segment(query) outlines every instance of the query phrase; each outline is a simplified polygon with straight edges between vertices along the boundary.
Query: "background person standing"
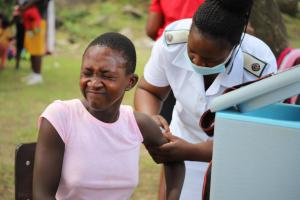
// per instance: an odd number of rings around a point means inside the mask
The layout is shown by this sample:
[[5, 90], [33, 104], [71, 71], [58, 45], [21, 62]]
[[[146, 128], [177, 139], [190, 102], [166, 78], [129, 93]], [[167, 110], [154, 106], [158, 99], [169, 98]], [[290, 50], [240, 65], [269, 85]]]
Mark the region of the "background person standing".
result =
[[46, 52], [46, 21], [45, 21], [48, 2], [48, 0], [29, 0], [25, 2], [20, 6], [20, 10], [22, 14], [28, 9], [32, 8], [33, 7], [37, 7], [41, 18], [39, 25], [35, 30], [25, 29], [25, 34], [24, 45], [25, 49], [29, 52], [31, 56], [30, 61], [31, 59], [31, 65], [32, 73], [21, 80], [25, 81], [28, 85], [33, 85], [38, 84], [43, 82], [43, 79], [41, 73], [42, 63], [42, 59]]

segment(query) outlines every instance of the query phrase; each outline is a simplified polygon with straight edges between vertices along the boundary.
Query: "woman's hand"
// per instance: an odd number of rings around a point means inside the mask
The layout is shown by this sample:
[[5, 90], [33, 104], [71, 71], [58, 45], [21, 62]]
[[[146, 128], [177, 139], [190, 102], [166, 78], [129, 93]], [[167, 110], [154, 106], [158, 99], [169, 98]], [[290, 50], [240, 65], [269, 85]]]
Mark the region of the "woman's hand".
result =
[[190, 151], [192, 151], [193, 147], [194, 144], [188, 142], [178, 137], [173, 135], [169, 132], [165, 132], [163, 133], [164, 137], [170, 142], [164, 144], [159, 147], [147, 147], [147, 151], [151, 152], [152, 157], [156, 163], [160, 163], [173, 162], [186, 160], [190, 159], [188, 157]]
[[207, 162], [211, 161], [212, 157], [213, 142], [212, 140], [208, 140], [203, 142], [193, 144], [183, 139], [173, 135], [169, 132], [165, 132], [164, 134], [163, 132], [164, 137], [170, 142], [164, 144], [159, 147], [152, 147], [146, 146], [147, 150], [150, 152], [153, 159], [156, 163], [163, 163], [180, 161], [184, 160], [195, 161]]
[[158, 125], [160, 127], [164, 129], [162, 132], [163, 133], [170, 133], [170, 130], [169, 125], [165, 118], [160, 115], [152, 115], [151, 117]]

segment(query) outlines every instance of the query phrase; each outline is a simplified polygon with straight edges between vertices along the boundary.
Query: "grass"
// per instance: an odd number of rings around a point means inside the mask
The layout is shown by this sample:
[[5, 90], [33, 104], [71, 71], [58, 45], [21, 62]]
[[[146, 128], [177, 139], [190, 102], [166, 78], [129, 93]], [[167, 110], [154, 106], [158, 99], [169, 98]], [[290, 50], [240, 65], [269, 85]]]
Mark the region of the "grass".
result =
[[[122, 12], [122, 9], [130, 0], [122, 0], [123, 4], [119, 4], [117, 0], [113, 0], [113, 4], [109, 1], [104, 1], [97, 4], [71, 6], [58, 10], [58, 18], [62, 20], [63, 24], [57, 33], [57, 50], [55, 55], [45, 57], [43, 65], [43, 71], [45, 82], [44, 84], [29, 87], [21, 82], [21, 78], [30, 72], [29, 61], [22, 61], [20, 71], [15, 70], [13, 61], [8, 62], [6, 69], [0, 72], [0, 103], [1, 107], [0, 112], [0, 200], [12, 200], [14, 196], [14, 150], [17, 144], [22, 143], [35, 141], [37, 136], [37, 121], [38, 117], [48, 104], [57, 99], [66, 99], [77, 98], [81, 96], [79, 89], [79, 71], [82, 52], [88, 41], [96, 35], [106, 31], [127, 31], [129, 37], [136, 41], [138, 61], [136, 72], [141, 75], [145, 64], [150, 54], [150, 49], [138, 42], [144, 36], [145, 16], [146, 10], [141, 2], [138, 8], [142, 11], [143, 15], [139, 18], [135, 18]], [[140, 166], [140, 182], [138, 187], [131, 198], [134, 200], [152, 200], [156, 198], [158, 184], [159, 170], [159, 166], [155, 165], [142, 147]], [[300, 19], [284, 16], [288, 30], [291, 46], [300, 48]], [[125, 96], [124, 104], [132, 104], [133, 98], [133, 90]]]
[[55, 99], [58, 98], [62, 99], [77, 96], [78, 92], [76, 80], [78, 76], [76, 72], [79, 68], [75, 60], [64, 58], [49, 57], [45, 59], [44, 69], [45, 79], [46, 83], [38, 86], [28, 87], [19, 79], [30, 72], [29, 69], [28, 63], [22, 66], [21, 70], [17, 72], [13, 69], [12, 63], [10, 63], [5, 70], [1, 72], [0, 77], [1, 82], [0, 91], [0, 103], [1, 107], [0, 114], [0, 136], [1, 140], [0, 153], [1, 160], [0, 161], [0, 199], [12, 199], [13, 191], [13, 185], [14, 149], [17, 144], [20, 143], [35, 141], [37, 134], [37, 119], [44, 107]]
[[[138, 6], [134, 8], [139, 10], [141, 14], [139, 18], [133, 16], [129, 14], [124, 14], [124, 9], [127, 4], [108, 1], [105, 1], [101, 3], [94, 3], [86, 5], [80, 4], [75, 7], [71, 7], [72, 11], [71, 13], [69, 9], [64, 8], [58, 13], [58, 17], [63, 25], [62, 30], [67, 30], [70, 34], [69, 39], [75, 41], [82, 40], [80, 39], [88, 40], [101, 33], [108, 31], [124, 31], [129, 32], [129, 38], [135, 38], [144, 35], [143, 27], [145, 26], [146, 11], [144, 7]], [[87, 30], [89, 31], [82, 31]]]

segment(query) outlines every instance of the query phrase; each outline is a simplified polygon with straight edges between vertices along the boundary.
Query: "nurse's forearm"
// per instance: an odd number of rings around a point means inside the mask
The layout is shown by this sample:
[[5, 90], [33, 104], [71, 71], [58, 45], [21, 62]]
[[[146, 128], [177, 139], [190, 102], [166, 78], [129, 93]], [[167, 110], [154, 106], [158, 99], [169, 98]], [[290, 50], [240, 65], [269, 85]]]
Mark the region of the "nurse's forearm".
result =
[[212, 158], [213, 142], [212, 140], [207, 140], [209, 141], [193, 144], [191, 144], [189, 152], [187, 156], [188, 160], [193, 161], [210, 162]]
[[162, 100], [158, 97], [154, 95], [146, 90], [141, 88], [137, 88], [135, 93], [134, 102], [134, 106], [136, 111], [145, 113], [149, 115], [154, 115], [159, 114], [162, 104]]

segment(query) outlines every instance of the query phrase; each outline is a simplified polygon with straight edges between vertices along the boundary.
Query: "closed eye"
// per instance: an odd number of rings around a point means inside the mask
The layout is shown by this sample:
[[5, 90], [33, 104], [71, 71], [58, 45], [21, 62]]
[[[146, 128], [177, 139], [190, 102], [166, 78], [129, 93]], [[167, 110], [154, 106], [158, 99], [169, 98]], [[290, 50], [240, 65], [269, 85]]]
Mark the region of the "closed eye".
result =
[[106, 71], [102, 73], [102, 77], [105, 79], [110, 80], [116, 80], [117, 79], [117, 75], [115, 73], [107, 71]]
[[93, 71], [85, 70], [83, 72], [82, 70], [82, 75], [87, 76], [92, 76], [93, 73], [91, 72]]
[[107, 80], [116, 80], [117, 77], [105, 75], [103, 75], [103, 78]]
[[196, 64], [196, 63], [200, 63], [201, 65], [209, 67], [210, 66], [214, 66], [218, 64], [222, 63], [223, 59], [220, 59], [220, 57], [213, 57], [215, 56], [211, 57], [212, 56], [207, 57], [202, 55], [199, 55], [199, 53], [197, 53], [191, 49], [190, 48], [188, 49], [191, 56], [190, 57], [191, 61]]

